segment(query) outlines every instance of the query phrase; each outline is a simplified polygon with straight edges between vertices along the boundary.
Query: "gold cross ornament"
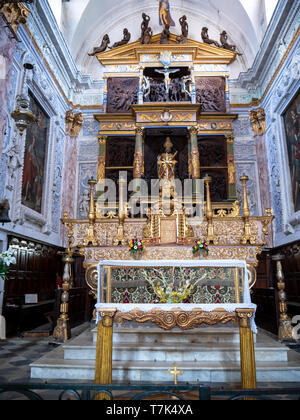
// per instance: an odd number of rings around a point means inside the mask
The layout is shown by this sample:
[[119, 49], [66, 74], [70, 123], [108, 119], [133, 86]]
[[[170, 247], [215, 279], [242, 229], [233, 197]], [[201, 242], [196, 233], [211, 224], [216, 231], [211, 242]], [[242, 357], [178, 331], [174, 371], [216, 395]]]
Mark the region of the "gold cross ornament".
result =
[[177, 365], [175, 363], [173, 370], [169, 369], [168, 372], [169, 375], [174, 375], [174, 384], [177, 385], [178, 385], [178, 375], [183, 375], [184, 373], [185, 372], [177, 369]]

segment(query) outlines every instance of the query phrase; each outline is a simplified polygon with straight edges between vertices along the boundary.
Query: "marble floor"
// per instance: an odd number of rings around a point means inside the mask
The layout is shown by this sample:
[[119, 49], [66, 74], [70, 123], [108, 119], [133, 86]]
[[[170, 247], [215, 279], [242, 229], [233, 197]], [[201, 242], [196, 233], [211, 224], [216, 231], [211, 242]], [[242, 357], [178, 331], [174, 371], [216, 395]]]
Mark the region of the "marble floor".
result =
[[[51, 344], [51, 337], [13, 337], [6, 340], [0, 340], [0, 382], [22, 382], [30, 380], [30, 364], [57, 347], [56, 345]], [[88, 323], [78, 326], [72, 330], [72, 339], [78, 336], [89, 327]]]
[[[56, 347], [51, 344], [51, 337], [22, 337], [14, 337], [0, 342], [0, 383], [44, 383], [51, 383], [51, 381], [34, 380], [30, 379], [30, 364], [50, 352]], [[39, 393], [44, 399], [53, 400], [58, 399], [59, 395], [58, 391], [44, 391]], [[84, 324], [72, 330], [72, 338], [79, 336], [90, 327], [90, 324]], [[0, 400], [18, 400], [23, 398], [15, 394], [7, 393], [0, 396]], [[288, 387], [300, 387], [300, 383], [290, 383], [286, 383], [277, 384], [277, 386]], [[294, 351], [300, 353], [300, 344], [291, 346]], [[265, 384], [259, 384], [259, 387], [274, 387], [274, 384]], [[123, 394], [117, 399], [128, 399], [131, 395]], [[221, 388], [220, 384], [215, 384], [215, 387]], [[196, 399], [191, 393], [190, 399]], [[230, 384], [226, 384], [226, 388], [231, 387]], [[55, 380], [54, 383], [64, 382]], [[82, 381], [76, 381], [77, 384]], [[210, 384], [213, 388], [214, 384]]]

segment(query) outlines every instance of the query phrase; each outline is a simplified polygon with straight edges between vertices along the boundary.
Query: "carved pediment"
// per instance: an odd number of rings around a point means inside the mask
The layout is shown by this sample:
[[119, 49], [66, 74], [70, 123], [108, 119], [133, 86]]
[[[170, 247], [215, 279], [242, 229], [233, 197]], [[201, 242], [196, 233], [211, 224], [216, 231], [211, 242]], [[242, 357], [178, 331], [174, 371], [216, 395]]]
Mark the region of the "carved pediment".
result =
[[177, 56], [189, 56], [189, 60], [195, 64], [231, 64], [236, 58], [237, 53], [227, 50], [189, 39], [186, 44], [178, 44], [176, 41], [177, 35], [171, 34], [170, 40], [170, 44], [160, 44], [160, 33], [152, 37], [152, 43], [148, 45], [142, 44], [138, 41], [100, 53], [96, 55], [99, 61], [103, 66], [110, 65], [137, 65], [144, 61], [144, 56], [148, 55], [152, 57], [154, 61], [159, 61], [160, 54], [164, 52], [170, 52], [174, 58], [174, 62], [179, 61]]

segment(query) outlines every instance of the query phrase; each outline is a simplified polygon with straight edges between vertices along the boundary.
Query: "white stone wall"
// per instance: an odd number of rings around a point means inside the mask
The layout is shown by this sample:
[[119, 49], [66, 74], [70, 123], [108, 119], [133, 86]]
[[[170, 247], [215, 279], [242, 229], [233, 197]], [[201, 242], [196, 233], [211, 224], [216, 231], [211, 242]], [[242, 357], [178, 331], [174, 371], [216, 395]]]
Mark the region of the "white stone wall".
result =
[[[231, 83], [231, 103], [245, 104], [248, 96], [249, 103], [253, 98], [262, 99], [258, 106], [265, 109], [267, 130], [265, 138], [265, 145], [267, 152], [268, 172], [270, 187], [272, 211], [275, 216], [274, 227], [274, 243], [276, 247], [300, 239], [300, 212], [295, 213], [293, 200], [284, 124], [283, 119], [283, 114], [300, 88], [300, 36], [296, 37], [300, 22], [300, 10], [298, 2], [286, 2], [280, 0], [253, 66], [247, 73], [241, 74], [238, 80]], [[288, 49], [292, 44], [292, 49]], [[253, 106], [253, 110], [258, 107]]]

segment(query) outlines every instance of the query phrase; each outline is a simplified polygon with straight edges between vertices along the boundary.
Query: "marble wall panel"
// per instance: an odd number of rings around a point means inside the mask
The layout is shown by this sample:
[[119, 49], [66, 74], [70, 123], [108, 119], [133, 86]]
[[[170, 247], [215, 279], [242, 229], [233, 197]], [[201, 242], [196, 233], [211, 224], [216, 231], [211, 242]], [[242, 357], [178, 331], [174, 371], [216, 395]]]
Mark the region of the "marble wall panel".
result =
[[9, 116], [9, 95], [11, 87], [13, 82], [12, 73], [12, 66], [13, 60], [16, 44], [16, 40], [11, 37], [11, 33], [9, 31], [5, 26], [4, 20], [0, 17], [0, 84], [0, 151], [0, 156], [3, 148], [3, 141], [6, 137], [8, 114]]

